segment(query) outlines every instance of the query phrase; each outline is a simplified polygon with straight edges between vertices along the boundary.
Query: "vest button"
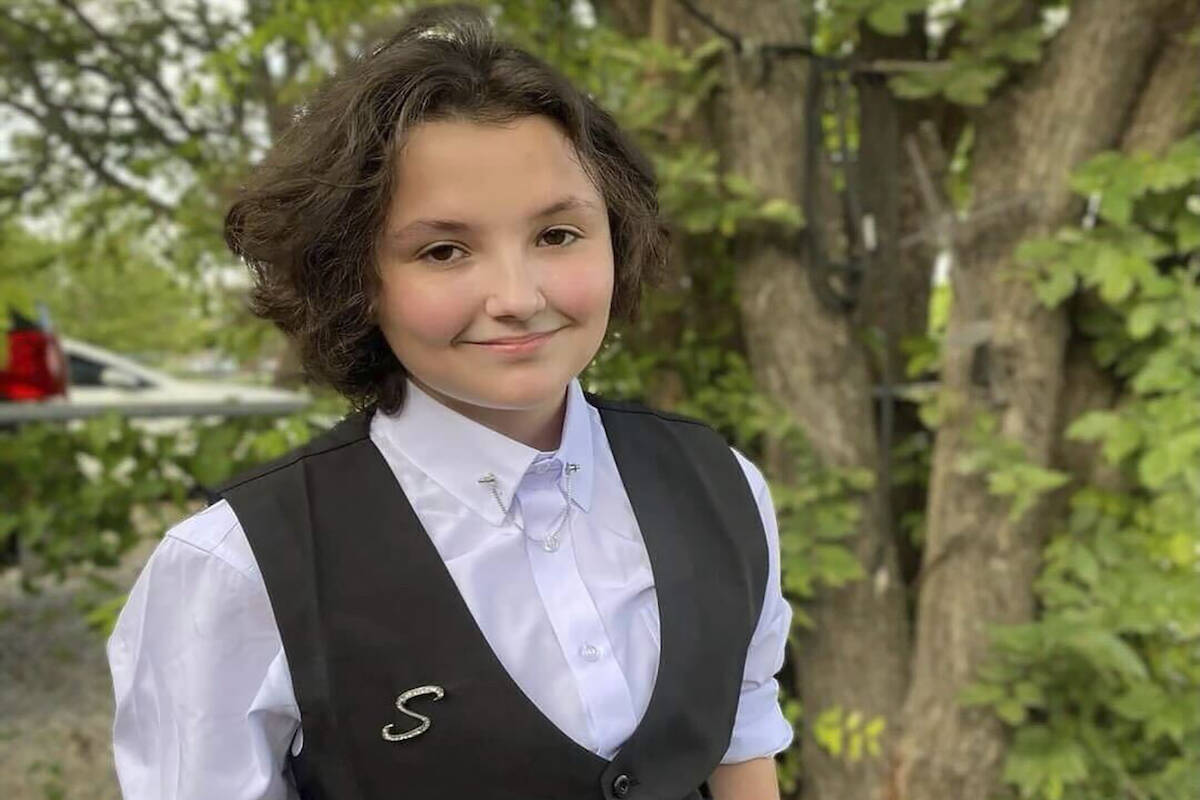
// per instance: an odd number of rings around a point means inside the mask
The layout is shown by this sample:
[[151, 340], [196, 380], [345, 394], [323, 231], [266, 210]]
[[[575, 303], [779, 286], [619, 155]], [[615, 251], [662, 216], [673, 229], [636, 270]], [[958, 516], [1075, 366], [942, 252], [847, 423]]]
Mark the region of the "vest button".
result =
[[628, 774], [620, 774], [613, 780], [612, 787], [613, 795], [618, 798], [624, 798], [629, 795], [632, 785], [632, 780]]

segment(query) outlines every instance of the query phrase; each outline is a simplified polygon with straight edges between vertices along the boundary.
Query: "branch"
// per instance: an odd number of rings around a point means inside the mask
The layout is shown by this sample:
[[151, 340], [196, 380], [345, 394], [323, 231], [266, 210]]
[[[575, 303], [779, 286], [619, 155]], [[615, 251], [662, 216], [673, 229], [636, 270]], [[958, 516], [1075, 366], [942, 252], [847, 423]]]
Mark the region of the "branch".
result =
[[[137, 87], [124, 76], [115, 76], [101, 67], [93, 64], [79, 63], [77, 66], [80, 71], [94, 74], [109, 82], [113, 82], [120, 87], [121, 93], [128, 102], [131, 109], [131, 115], [142, 123], [144, 132], [157, 139], [169, 147], [178, 148], [186, 139], [177, 139], [165, 128], [152, 119], [142, 108], [141, 99], [138, 95]], [[156, 107], [155, 111], [161, 113], [161, 109]]]
[[[135, 86], [125, 76], [115, 76], [109, 70], [75, 59], [79, 71], [97, 75], [103, 82], [120, 86], [131, 107], [131, 112], [123, 117], [136, 118], [142, 122], [144, 132], [156, 138], [169, 147], [176, 148], [184, 141], [175, 138], [164, 128], [152, 119], [142, 110]], [[47, 45], [52, 53], [66, 60], [75, 55], [65, 49], [49, 32], [0, 10], [0, 18], [14, 25]], [[13, 61], [27, 67], [38, 60], [22, 41], [18, 41], [4, 35], [0, 28], [0, 39], [11, 53], [15, 54]], [[47, 91], [44, 102], [49, 106], [80, 112], [87, 107], [56, 99], [51, 100]]]
[[[821, 54], [806, 44], [773, 42], [769, 43], [755, 43], [754, 47], [765, 57], [801, 57], [813, 59], [829, 66], [843, 69], [856, 74], [875, 74], [879, 75], [917, 71], [924, 72], [944, 71], [953, 67], [949, 62], [887, 59], [877, 60], [863, 60], [855, 56], [838, 57]], [[712, 17], [701, 10], [690, 0], [677, 0], [684, 10], [731, 45], [735, 53], [743, 53], [751, 49], [750, 43], [742, 36], [716, 22]]]
[[205, 39], [200, 38], [187, 29], [182, 20], [171, 15], [164, 6], [159, 8], [161, 18], [167, 27], [174, 31], [182, 42], [200, 51], [212, 51], [217, 49], [218, 45], [212, 38], [209, 31], [205, 29]]
[[42, 140], [37, 163], [26, 179], [22, 181], [19, 187], [4, 196], [3, 200], [10, 203], [12, 209], [16, 209], [20, 204], [21, 200], [34, 188], [38, 185], [50, 166], [51, 150]]
[[[231, 102], [231, 113], [236, 131], [240, 134], [244, 127], [246, 115], [246, 92], [243, 84], [233, 80], [229, 70], [222, 65], [219, 69], [222, 77], [233, 96]], [[207, 0], [197, 0], [194, 6], [196, 18], [205, 35], [207, 42], [206, 50], [214, 54], [221, 49], [221, 40], [222, 32], [209, 16], [209, 8]], [[223, 31], [227, 32], [233, 28], [225, 24]]]
[[151, 85], [156, 91], [163, 102], [167, 112], [183, 129], [191, 137], [197, 137], [200, 133], [192, 127], [176, 104], [174, 98], [154, 72], [145, 68], [143, 64], [130, 56], [110, 36], [99, 29], [72, 0], [56, 0], [59, 4], [67, 10], [99, 41], [122, 62]]
[[0, 101], [35, 121], [41, 129], [56, 136], [104, 184], [133, 195], [157, 212], [166, 215], [173, 213], [173, 209], [150, 195], [142, 189], [130, 184], [108, 169], [101, 156], [97, 157], [90, 153], [86, 145], [77, 132], [67, 123], [60, 109], [48, 102], [47, 91], [33, 67], [25, 63], [24, 70], [39, 101], [43, 104], [45, 111], [40, 113], [35, 109], [9, 97], [3, 97]]

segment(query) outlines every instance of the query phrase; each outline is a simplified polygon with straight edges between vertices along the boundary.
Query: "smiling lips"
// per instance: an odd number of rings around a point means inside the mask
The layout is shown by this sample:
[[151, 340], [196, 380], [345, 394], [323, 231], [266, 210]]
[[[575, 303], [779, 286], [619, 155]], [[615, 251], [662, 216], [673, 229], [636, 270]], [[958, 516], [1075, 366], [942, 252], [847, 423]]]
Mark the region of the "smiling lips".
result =
[[550, 331], [542, 333], [532, 334], [522, 337], [515, 337], [477, 342], [469, 342], [495, 351], [507, 353], [520, 353], [534, 350], [558, 331]]

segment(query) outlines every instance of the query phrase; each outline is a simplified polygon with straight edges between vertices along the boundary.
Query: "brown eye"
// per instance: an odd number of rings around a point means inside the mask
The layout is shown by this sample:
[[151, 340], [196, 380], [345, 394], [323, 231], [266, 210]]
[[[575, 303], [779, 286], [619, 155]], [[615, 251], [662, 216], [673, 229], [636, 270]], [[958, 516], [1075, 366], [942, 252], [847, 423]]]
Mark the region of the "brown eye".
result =
[[452, 259], [453, 251], [462, 251], [462, 248], [448, 244], [438, 244], [424, 251], [419, 257], [420, 259], [440, 264], [446, 264], [453, 263], [456, 259]]
[[[573, 232], [565, 228], [553, 228], [543, 233], [541, 237], [554, 247], [562, 247], [570, 244], [580, 237]], [[571, 237], [570, 240], [563, 241], [561, 237]]]

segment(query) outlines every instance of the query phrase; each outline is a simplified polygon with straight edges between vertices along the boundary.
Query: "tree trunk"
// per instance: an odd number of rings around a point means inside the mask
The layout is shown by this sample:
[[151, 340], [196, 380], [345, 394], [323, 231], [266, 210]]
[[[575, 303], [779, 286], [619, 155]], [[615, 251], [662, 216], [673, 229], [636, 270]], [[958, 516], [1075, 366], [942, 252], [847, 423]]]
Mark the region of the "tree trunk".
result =
[[[880, 456], [876, 433], [872, 367], [855, 316], [828, 307], [816, 294], [801, 248], [796, 243], [757, 232], [736, 239], [738, 300], [751, 365], [760, 389], [792, 414], [826, 467], [876, 469]], [[799, 634], [794, 660], [798, 690], [806, 723], [798, 736], [804, 772], [803, 796], [814, 798], [870, 798], [881, 779], [881, 760], [867, 757], [855, 762], [826, 752], [811, 735], [813, 721], [831, 707], [892, 721], [898, 712], [907, 681], [909, 639], [904, 588], [879, 493], [860, 498], [861, 524], [849, 543], [868, 578], [837, 589], [821, 589], [807, 608], [815, 627]], [[746, 178], [767, 195], [801, 203], [806, 181], [822, 178], [805, 174], [805, 93], [810, 63], [793, 58], [765, 61], [752, 49], [728, 55], [728, 74], [719, 117], [725, 123], [717, 138], [727, 170]], [[718, 24], [749, 41], [797, 43], [807, 40], [799, 12], [785, 4], [735, 0], [704, 6]]]
[[1042, 308], [1026, 281], [1011, 279], [1014, 247], [1023, 239], [1053, 231], [1081, 211], [1066, 182], [1071, 169], [1102, 150], [1118, 146], [1163, 40], [1162, 22], [1169, 17], [1176, 0], [1076, 0], [1067, 23], [1038, 66], [995, 98], [975, 120], [978, 137], [974, 158], [974, 212], [1019, 199], [1024, 203], [974, 234], [961, 251], [953, 277], [954, 300], [943, 356], [940, 424], [934, 453], [912, 685], [904, 705], [904, 731], [893, 757], [893, 784], [899, 800], [985, 800], [996, 791], [1006, 746], [1005, 728], [988, 711], [963, 709], [954, 699], [987, 655], [989, 624], [1028, 622], [1034, 613], [1033, 584], [1045, 536], [1057, 519], [1055, 498], [1045, 498], [1019, 520], [1010, 519], [1010, 505], [989, 494], [982, 477], [963, 475], [955, 466], [973, 447], [968, 433], [981, 413], [996, 417], [1000, 435], [1021, 443], [1031, 463], [1051, 467], [1064, 420], [1046, 410], [1062, 408], [1068, 323], [1065, 310]]

